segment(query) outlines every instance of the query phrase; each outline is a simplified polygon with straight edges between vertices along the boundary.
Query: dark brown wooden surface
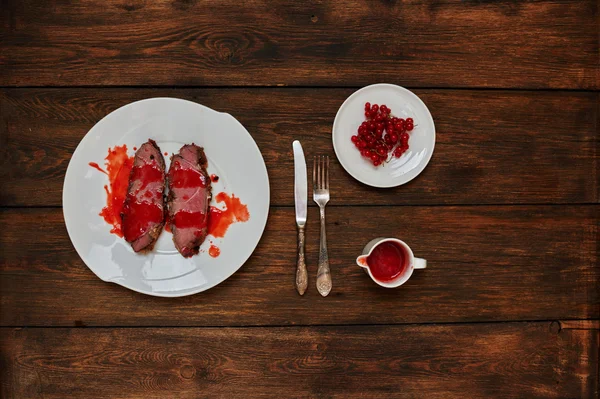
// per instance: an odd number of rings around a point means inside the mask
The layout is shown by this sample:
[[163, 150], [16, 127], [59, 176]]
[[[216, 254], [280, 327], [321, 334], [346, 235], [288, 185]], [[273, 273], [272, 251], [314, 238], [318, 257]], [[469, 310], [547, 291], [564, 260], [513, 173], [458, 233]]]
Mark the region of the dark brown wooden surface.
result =
[[[599, 251], [600, 3], [596, 0], [464, 1], [460, 0], [329, 2], [158, 0], [59, 1], [0, 0], [0, 369], [0, 398], [213, 398], [291, 397], [330, 398], [599, 398], [600, 275]], [[61, 212], [62, 183], [70, 157], [84, 134], [106, 114], [132, 101], [155, 96], [181, 97], [233, 115], [247, 128], [261, 149], [269, 172], [272, 206], [265, 234], [252, 257], [233, 277], [207, 292], [184, 298], [148, 297], [98, 279], [78, 257], [68, 237]], [[436, 126], [436, 147], [431, 163], [417, 179], [396, 189], [376, 190], [356, 182], [338, 165], [331, 143], [331, 126], [339, 105], [357, 88], [381, 81], [412, 87], [432, 111]], [[318, 239], [317, 208], [309, 209], [307, 252], [310, 278], [308, 294], [299, 298], [294, 289], [295, 243], [291, 141], [301, 139], [308, 157], [322, 153], [332, 156], [332, 200], [328, 208], [328, 240], [334, 284], [331, 296], [322, 299], [314, 289]], [[403, 237], [429, 264], [400, 289], [386, 290], [375, 285], [353, 262], [365, 243], [376, 236]]]
[[[4, 297], [0, 320], [4, 326], [72, 326], [81, 324], [96, 326], [182, 326], [360, 324], [526, 320], [583, 319], [600, 318], [600, 274], [597, 251], [599, 214], [597, 206], [509, 206], [439, 207], [370, 207], [366, 209], [351, 206], [328, 208], [328, 245], [335, 288], [326, 301], [317, 294], [315, 286], [319, 230], [317, 209], [310, 210], [307, 229], [307, 248], [310, 282], [308, 295], [299, 298], [293, 287], [296, 250], [293, 208], [273, 208], [261, 243], [249, 261], [230, 279], [205, 293], [181, 299], [151, 298], [99, 280], [80, 260], [68, 238], [60, 209], [4, 210], [0, 215], [0, 246], [5, 249], [0, 265], [0, 287]], [[414, 277], [400, 290], [382, 290], [354, 262], [368, 241], [376, 236], [405, 237], [417, 255], [428, 259], [429, 269], [415, 272]], [[44, 244], [28, 238], [42, 234]], [[41, 226], [35, 222], [44, 218], [46, 222]], [[59, 300], [46, 300], [57, 295]]]
[[[96, 122], [113, 110], [132, 101], [150, 97], [165, 96], [185, 98], [234, 115], [255, 138], [267, 165], [272, 189], [271, 198], [272, 205], [293, 205], [293, 161], [291, 144], [294, 139], [301, 139], [308, 157], [323, 153], [332, 155], [331, 185], [333, 193], [330, 205], [455, 204], [598, 203], [598, 144], [599, 94], [595, 93], [446, 90], [416, 90], [433, 113], [437, 131], [435, 152], [431, 163], [417, 180], [395, 189], [375, 190], [356, 181], [342, 169], [334, 156], [331, 140], [331, 125], [338, 108], [353, 89], [264, 89], [194, 89], [174, 90], [102, 89], [6, 89], [0, 91], [0, 129], [5, 156], [0, 168], [0, 178], [6, 185], [0, 193], [0, 204], [12, 206], [60, 206], [64, 174], [72, 153], [83, 136]], [[102, 164], [102, 159], [91, 160]]]
[[250, 1], [224, 1], [216, 2], [192, 0], [112, 0], [74, 3], [66, 2], [3, 0], [1, 33], [3, 49], [0, 59], [0, 84], [28, 86], [105, 85], [328, 85], [359, 86], [381, 81], [419, 87], [474, 87], [598, 89], [599, 9], [597, 1], [583, 0], [521, 1], [463, 1], [459, 0], [322, 2]]
[[563, 328], [560, 322], [427, 326], [378, 326], [295, 328], [107, 329], [0, 329], [4, 337], [1, 343], [3, 375], [0, 380], [3, 397], [62, 398], [76, 396], [90, 398], [163, 398], [167, 397], [198, 398], [300, 397], [305, 398], [378, 398], [415, 397], [438, 398], [551, 398], [594, 397], [598, 388], [598, 323], [587, 323], [576, 329]]

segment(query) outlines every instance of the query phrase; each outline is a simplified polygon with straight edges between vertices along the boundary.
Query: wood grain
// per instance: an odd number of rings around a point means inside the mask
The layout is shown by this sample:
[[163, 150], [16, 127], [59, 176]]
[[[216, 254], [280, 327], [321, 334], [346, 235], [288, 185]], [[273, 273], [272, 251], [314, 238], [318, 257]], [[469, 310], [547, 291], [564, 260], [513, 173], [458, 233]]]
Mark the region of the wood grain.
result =
[[598, 345], [599, 330], [553, 330], [550, 322], [431, 326], [380, 326], [285, 328], [66, 329], [0, 329], [4, 338], [0, 343], [3, 372], [0, 379], [3, 398], [163, 398], [167, 397], [190, 398], [204, 397], [219, 398], [291, 397], [314, 398], [536, 398], [597, 397]]
[[[270, 176], [272, 205], [293, 205], [293, 164], [291, 143], [295, 139], [301, 139], [308, 159], [317, 154], [328, 154], [332, 157], [331, 174], [332, 199], [330, 205], [423, 204], [597, 203], [599, 198], [598, 171], [598, 125], [600, 96], [596, 93], [444, 90], [417, 90], [432, 112], [436, 123], [437, 143], [431, 163], [419, 177], [408, 184], [394, 189], [375, 190], [356, 181], [342, 169], [333, 152], [330, 131], [337, 109], [353, 90], [349, 89], [106, 89], [98, 90], [76, 89], [5, 89], [0, 91], [0, 130], [2, 158], [0, 162], [0, 206], [60, 206], [64, 175], [71, 156], [80, 140], [95, 123], [111, 111], [132, 101], [150, 97], [167, 96], [188, 99], [234, 115], [251, 133], [261, 149]], [[89, 161], [102, 163], [101, 157]], [[98, 195], [103, 195], [101, 186]]]
[[[302, 298], [295, 291], [296, 234], [293, 208], [273, 208], [263, 238], [251, 258], [236, 274], [220, 285], [201, 294], [177, 299], [149, 297], [100, 280], [84, 265], [69, 241], [60, 209], [5, 209], [0, 212], [0, 249], [0, 290], [1, 294], [0, 323], [4, 326], [211, 326], [353, 324], [370, 324], [571, 319], [600, 319], [600, 272], [597, 253], [599, 214], [598, 206], [476, 206], [470, 207], [332, 207], [328, 209], [328, 243], [334, 288], [328, 298], [321, 298], [314, 286], [318, 253], [318, 209], [309, 209], [307, 232], [307, 262], [310, 288]], [[415, 254], [428, 260], [428, 269], [416, 271], [410, 281], [399, 289], [383, 289], [376, 285], [354, 262], [365, 244], [374, 237], [400, 237], [410, 244]]]
[[382, 81], [408, 86], [447, 87], [548, 88], [595, 89], [600, 88], [598, 58], [599, 46], [598, 1], [571, 1], [463, 1], [459, 0], [354, 2], [221, 1], [217, 3], [193, 0], [117, 0], [74, 2], [54, 2], [7, 0], [3, 2], [0, 30], [2, 41], [0, 61], [0, 85], [23, 86], [68, 85], [344, 85], [360, 86]]

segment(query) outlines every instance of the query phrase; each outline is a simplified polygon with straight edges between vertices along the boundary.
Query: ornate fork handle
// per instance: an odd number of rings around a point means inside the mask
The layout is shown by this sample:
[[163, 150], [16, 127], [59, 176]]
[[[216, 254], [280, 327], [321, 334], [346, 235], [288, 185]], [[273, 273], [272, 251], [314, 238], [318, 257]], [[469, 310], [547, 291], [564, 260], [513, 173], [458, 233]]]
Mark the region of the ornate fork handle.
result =
[[326, 238], [325, 213], [325, 207], [320, 205], [320, 221], [321, 225], [320, 234], [320, 246], [317, 279], [317, 291], [324, 297], [328, 295], [332, 288], [332, 283], [329, 265]]
[[298, 258], [297, 262], [296, 283], [296, 287], [299, 294], [302, 295], [304, 294], [307, 288], [307, 270], [305, 260], [305, 226], [298, 226]]

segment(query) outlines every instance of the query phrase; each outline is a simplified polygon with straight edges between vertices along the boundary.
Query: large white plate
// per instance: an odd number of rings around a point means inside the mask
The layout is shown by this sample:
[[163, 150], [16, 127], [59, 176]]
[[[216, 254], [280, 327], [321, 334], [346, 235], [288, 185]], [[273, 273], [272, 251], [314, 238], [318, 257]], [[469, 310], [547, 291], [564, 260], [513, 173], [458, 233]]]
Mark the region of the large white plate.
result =
[[[362, 183], [376, 187], [395, 187], [406, 183], [413, 179], [422, 172], [430, 160], [435, 146], [435, 126], [429, 110], [420, 98], [410, 91], [402, 87], [390, 84], [374, 84], [360, 89], [347, 98], [338, 111], [333, 126], [332, 136], [334, 149], [337, 157], [343, 167], [349, 174]], [[366, 102], [379, 105], [384, 104], [391, 108], [394, 115], [402, 118], [413, 117], [415, 128], [410, 133], [409, 150], [399, 158], [394, 158], [383, 166], [375, 167], [369, 161], [362, 157], [351, 141], [351, 136], [357, 134], [357, 129], [364, 120], [364, 106]]]
[[[95, 125], [80, 142], [71, 159], [66, 173], [63, 190], [63, 211], [67, 230], [74, 247], [87, 266], [102, 280], [116, 283], [133, 290], [150, 295], [172, 297], [189, 295], [204, 291], [224, 281], [241, 267], [254, 251], [265, 228], [269, 209], [269, 185], [266, 167], [259, 149], [248, 131], [231, 115], [218, 112], [196, 103], [174, 98], [153, 98], [132, 103], [115, 110]], [[109, 147], [126, 144], [132, 156], [134, 146], [138, 147], [150, 138], [154, 139], [163, 151], [170, 154], [165, 159], [168, 169], [171, 153], [177, 153], [181, 146], [192, 142], [204, 147], [209, 163], [208, 172], [219, 176], [219, 182], [213, 185], [213, 196], [222, 191], [232, 193], [247, 205], [250, 215], [248, 222], [232, 224], [223, 239], [216, 239], [209, 236], [201, 248], [201, 254], [187, 259], [178, 254], [172, 241], [172, 235], [164, 230], [151, 253], [137, 255], [124, 240], [110, 233], [111, 227], [98, 214], [107, 202], [103, 186], [108, 183], [107, 176], [90, 167], [87, 163], [95, 162], [102, 166]], [[214, 259], [207, 253], [210, 238], [221, 251], [221, 255]]]

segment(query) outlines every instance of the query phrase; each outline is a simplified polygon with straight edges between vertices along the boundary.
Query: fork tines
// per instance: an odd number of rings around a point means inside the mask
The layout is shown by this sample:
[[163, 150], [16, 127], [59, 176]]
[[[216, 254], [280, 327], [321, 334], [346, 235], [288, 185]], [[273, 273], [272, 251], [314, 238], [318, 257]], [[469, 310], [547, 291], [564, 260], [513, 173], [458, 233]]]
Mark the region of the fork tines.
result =
[[313, 164], [313, 190], [329, 190], [329, 156], [315, 156]]

